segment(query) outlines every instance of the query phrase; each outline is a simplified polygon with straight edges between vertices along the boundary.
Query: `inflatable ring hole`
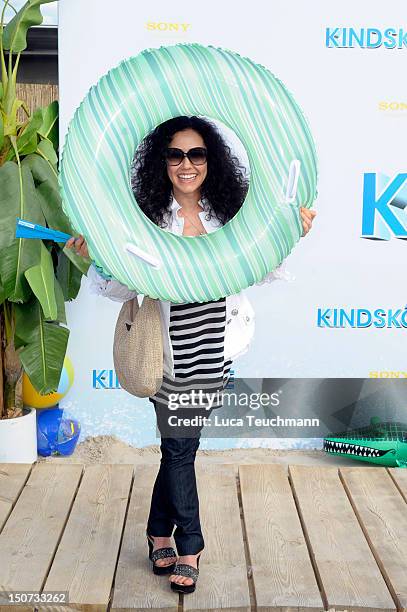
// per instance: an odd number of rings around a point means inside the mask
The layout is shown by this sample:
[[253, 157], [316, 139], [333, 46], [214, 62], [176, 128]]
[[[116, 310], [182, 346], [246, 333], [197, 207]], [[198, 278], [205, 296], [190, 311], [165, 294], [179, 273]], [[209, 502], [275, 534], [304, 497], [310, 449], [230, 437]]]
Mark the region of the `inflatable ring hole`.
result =
[[[205, 184], [208, 191], [216, 193], [218, 186], [224, 182], [221, 188], [225, 189], [225, 175], [231, 188], [230, 199], [235, 203], [232, 217], [227, 209], [220, 210], [219, 218], [214, 220], [219, 222], [219, 229], [234, 218], [243, 205], [249, 188], [250, 176], [250, 168], [249, 157], [243, 144], [235, 132], [219, 120], [206, 116], [191, 117], [204, 121], [206, 126], [199, 125], [194, 128], [181, 126], [187, 125], [187, 117], [175, 117], [157, 126], [145, 136], [136, 149], [130, 166], [130, 183], [136, 205], [145, 217], [161, 229], [168, 227], [167, 204], [169, 194], [174, 194], [175, 198], [182, 193], [193, 193], [197, 190], [205, 195]], [[198, 147], [207, 149], [208, 161], [197, 160], [196, 166], [190, 158], [185, 156], [178, 165], [167, 163], [164, 151], [169, 147], [186, 152]], [[206, 213], [212, 203], [208, 197], [201, 199]], [[182, 172], [196, 174], [195, 178], [179, 179]], [[187, 240], [197, 236], [180, 236]], [[155, 202], [161, 202], [161, 206], [154, 206]]]

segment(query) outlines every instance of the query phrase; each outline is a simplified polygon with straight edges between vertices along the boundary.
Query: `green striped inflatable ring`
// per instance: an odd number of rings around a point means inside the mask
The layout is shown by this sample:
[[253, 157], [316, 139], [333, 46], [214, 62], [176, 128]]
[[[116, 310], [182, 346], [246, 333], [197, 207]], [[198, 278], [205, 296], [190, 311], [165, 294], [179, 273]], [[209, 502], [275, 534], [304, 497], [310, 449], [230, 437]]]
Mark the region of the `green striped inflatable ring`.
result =
[[[77, 231], [86, 237], [91, 258], [107, 274], [142, 294], [176, 303], [204, 302], [235, 294], [261, 280], [287, 256], [302, 234], [299, 206], [310, 207], [316, 196], [317, 173], [315, 147], [307, 122], [293, 98], [281, 82], [265, 68], [231, 51], [193, 43], [148, 49], [114, 67], [92, 87], [75, 113], [68, 130], [61, 162], [60, 182], [64, 210]], [[179, 236], [157, 226], [147, 218], [138, 206], [130, 186], [130, 169], [135, 150], [146, 135], [160, 123], [179, 115], [196, 115], [217, 119], [234, 131], [246, 149], [250, 165], [250, 186], [245, 202], [233, 219], [214, 232], [198, 237]]]

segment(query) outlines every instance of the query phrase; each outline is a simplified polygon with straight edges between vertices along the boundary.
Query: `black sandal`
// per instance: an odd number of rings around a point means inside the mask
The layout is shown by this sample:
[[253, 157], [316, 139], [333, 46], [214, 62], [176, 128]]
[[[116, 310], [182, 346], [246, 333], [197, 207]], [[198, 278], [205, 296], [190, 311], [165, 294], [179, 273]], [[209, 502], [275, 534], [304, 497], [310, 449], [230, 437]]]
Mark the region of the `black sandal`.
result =
[[153, 573], [157, 575], [161, 575], [174, 573], [174, 570], [176, 566], [176, 562], [167, 565], [159, 566], [156, 565], [156, 561], [159, 559], [173, 557], [177, 557], [176, 551], [171, 547], [165, 547], [153, 550], [154, 544], [154, 539], [146, 531], [147, 540], [149, 548], [149, 558], [152, 564]]
[[173, 572], [170, 573], [174, 574], [179, 575], [193, 579], [193, 584], [187, 585], [183, 584], [179, 584], [171, 580], [171, 589], [178, 592], [182, 593], [187, 594], [194, 592], [196, 587], [196, 583], [199, 575], [199, 562], [201, 554], [200, 552], [197, 557], [197, 568], [196, 568], [189, 564], [180, 563], [176, 564], [175, 568]]

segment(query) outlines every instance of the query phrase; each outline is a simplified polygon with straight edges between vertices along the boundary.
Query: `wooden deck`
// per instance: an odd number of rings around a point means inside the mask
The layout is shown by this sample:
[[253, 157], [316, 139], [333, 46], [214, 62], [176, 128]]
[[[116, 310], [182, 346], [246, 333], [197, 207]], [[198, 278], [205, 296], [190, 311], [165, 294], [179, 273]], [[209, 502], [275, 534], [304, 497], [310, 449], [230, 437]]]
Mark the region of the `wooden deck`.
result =
[[152, 485], [157, 469], [151, 466], [55, 464], [51, 461], [32, 465], [0, 464], [0, 591], [69, 591], [69, 606], [46, 604], [11, 607], [0, 593], [1, 610], [135, 610], [165, 611], [226, 610], [230, 611], [369, 610], [407, 610], [407, 470], [370, 467], [326, 467], [267, 465], [240, 465], [236, 476], [236, 465], [197, 466], [203, 528], [206, 543], [197, 590], [191, 596], [179, 596], [170, 590], [167, 576], [157, 577], [150, 570], [144, 533]]

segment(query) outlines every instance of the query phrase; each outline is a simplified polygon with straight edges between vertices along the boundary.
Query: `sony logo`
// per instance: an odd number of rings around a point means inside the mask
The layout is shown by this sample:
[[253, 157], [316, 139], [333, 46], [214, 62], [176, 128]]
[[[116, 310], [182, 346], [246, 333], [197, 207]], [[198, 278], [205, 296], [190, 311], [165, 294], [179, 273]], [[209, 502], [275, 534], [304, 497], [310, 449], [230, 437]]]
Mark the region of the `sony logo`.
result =
[[145, 25], [146, 29], [152, 31], [156, 31], [183, 32], [185, 33], [192, 25], [188, 23], [181, 23], [159, 22], [147, 22]]
[[407, 110], [407, 103], [392, 101], [394, 102], [390, 102], [382, 101], [383, 102], [379, 102], [379, 110], [385, 110], [383, 111], [389, 110], [393, 111], [394, 110]]
[[370, 371], [369, 373], [369, 377], [372, 378], [403, 378], [403, 379], [407, 378], [407, 372], [405, 371], [389, 371], [383, 370], [385, 371]]

